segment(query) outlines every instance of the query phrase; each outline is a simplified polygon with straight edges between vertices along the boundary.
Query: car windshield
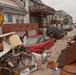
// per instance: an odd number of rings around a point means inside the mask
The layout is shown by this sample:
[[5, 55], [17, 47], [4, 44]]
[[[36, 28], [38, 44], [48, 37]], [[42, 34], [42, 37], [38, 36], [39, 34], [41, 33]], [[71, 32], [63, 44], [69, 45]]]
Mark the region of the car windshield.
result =
[[36, 44], [39, 38], [26, 38], [26, 44]]
[[58, 32], [59, 31], [58, 27], [50, 27], [46, 30], [49, 30], [47, 31], [53, 33], [54, 32]]

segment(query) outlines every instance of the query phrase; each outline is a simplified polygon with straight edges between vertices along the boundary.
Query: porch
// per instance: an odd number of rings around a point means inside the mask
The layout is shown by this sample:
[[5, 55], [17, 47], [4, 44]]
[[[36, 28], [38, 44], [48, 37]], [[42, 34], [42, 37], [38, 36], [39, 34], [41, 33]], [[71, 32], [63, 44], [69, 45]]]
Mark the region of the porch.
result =
[[29, 13], [30, 17], [30, 23], [38, 23], [38, 28], [41, 29], [42, 33], [46, 31], [44, 30], [50, 26], [50, 21], [52, 17], [55, 13], [55, 9], [52, 8], [48, 6], [43, 4], [39, 4], [39, 5], [30, 6], [29, 9], [30, 15]]
[[42, 12], [47, 12], [53, 15], [55, 14], [55, 10], [52, 8], [46, 5], [42, 4], [40, 5], [30, 6], [29, 9], [30, 13], [44, 11]]

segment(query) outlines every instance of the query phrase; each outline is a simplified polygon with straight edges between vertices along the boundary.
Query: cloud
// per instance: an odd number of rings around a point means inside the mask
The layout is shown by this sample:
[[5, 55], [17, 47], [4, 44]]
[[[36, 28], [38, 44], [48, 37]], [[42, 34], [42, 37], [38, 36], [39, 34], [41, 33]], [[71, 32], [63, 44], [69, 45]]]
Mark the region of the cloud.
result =
[[43, 3], [55, 9], [56, 10], [61, 10], [61, 9], [70, 15], [74, 18], [74, 22], [76, 19], [76, 0], [42, 0]]

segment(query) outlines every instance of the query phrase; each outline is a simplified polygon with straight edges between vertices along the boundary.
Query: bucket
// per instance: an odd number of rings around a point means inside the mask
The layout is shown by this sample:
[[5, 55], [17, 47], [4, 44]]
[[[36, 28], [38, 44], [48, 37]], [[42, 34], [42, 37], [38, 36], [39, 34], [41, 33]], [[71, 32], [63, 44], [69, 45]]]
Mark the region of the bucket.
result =
[[12, 49], [18, 46], [23, 45], [23, 44], [18, 35], [16, 34], [14, 34], [10, 36], [9, 39], [10, 44]]

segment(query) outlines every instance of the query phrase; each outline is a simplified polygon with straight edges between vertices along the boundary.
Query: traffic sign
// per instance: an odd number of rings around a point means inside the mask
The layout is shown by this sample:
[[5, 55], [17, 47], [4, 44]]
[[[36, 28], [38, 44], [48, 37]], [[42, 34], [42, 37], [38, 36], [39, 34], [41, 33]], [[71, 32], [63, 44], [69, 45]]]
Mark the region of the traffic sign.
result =
[[0, 13], [0, 26], [1, 26], [4, 20], [4, 16]]

